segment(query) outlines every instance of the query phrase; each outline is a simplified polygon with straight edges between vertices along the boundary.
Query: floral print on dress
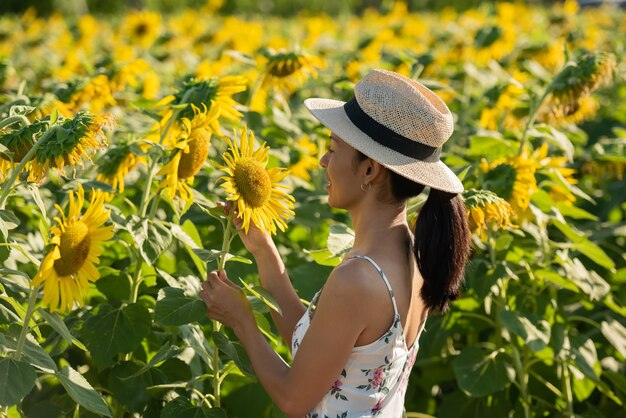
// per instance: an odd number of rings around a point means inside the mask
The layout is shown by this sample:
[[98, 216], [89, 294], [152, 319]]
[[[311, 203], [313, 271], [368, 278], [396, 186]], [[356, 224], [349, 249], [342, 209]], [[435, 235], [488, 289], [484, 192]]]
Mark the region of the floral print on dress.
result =
[[[369, 416], [394, 418], [402, 416], [405, 394], [410, 374], [419, 346], [416, 340], [413, 346], [409, 349], [403, 335], [403, 329], [393, 292], [388, 281], [378, 266], [369, 257], [355, 257], [366, 259], [375, 266], [385, 282], [394, 307], [394, 317], [388, 330], [373, 343], [354, 348], [347, 363], [316, 407], [308, 413], [307, 418], [359, 418]], [[299, 346], [311, 323], [320, 291], [313, 299], [309, 307], [295, 327], [292, 340], [292, 352], [295, 358]], [[417, 337], [421, 334], [422, 327]]]

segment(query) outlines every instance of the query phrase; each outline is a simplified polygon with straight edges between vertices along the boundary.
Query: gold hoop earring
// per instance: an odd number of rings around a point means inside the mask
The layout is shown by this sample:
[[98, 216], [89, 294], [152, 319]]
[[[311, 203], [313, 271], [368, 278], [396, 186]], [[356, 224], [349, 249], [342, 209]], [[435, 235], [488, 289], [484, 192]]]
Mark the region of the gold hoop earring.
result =
[[367, 183], [369, 184], [361, 184], [360, 187], [362, 191], [366, 192], [370, 190], [371, 188], [371, 183]]

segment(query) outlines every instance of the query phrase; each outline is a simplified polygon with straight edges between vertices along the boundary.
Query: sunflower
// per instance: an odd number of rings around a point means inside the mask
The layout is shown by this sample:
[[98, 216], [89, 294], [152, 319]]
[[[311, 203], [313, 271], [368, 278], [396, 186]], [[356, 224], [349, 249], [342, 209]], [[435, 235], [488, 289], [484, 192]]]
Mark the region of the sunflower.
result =
[[[124, 193], [124, 178], [133, 168], [140, 164], [145, 162], [144, 157], [133, 150], [133, 143], [126, 141], [120, 141], [114, 146], [108, 148], [106, 152], [98, 159], [97, 180], [110, 184], [113, 188], [121, 193]], [[143, 152], [147, 146], [143, 145], [138, 145], [139, 149]]]
[[520, 154], [515, 156], [499, 159], [490, 163], [483, 159], [481, 162], [481, 168], [485, 175], [484, 186], [509, 202], [514, 211], [518, 217], [523, 218], [526, 214], [530, 201], [530, 197], [537, 189], [537, 184], [535, 176], [536, 169], [540, 166], [533, 155], [525, 147]]
[[263, 88], [273, 87], [282, 92], [291, 93], [298, 87], [305, 82], [308, 76], [317, 77], [317, 69], [325, 66], [323, 59], [297, 51], [289, 51], [283, 50], [275, 51], [270, 49], [263, 54], [265, 61], [265, 68], [262, 85]]
[[316, 144], [310, 140], [309, 136], [305, 134], [296, 144], [296, 148], [298, 152], [298, 159], [296, 163], [291, 166], [289, 170], [292, 175], [305, 181], [311, 181], [311, 176], [309, 171], [315, 169], [319, 165], [318, 154], [318, 148]]
[[[0, 144], [7, 149], [8, 153], [0, 153], [0, 180], [4, 180], [7, 175], [8, 171], [12, 169], [20, 163], [34, 144], [36, 136], [42, 135], [48, 127], [47, 121], [36, 121], [29, 125], [23, 126], [17, 129], [6, 131], [0, 131]], [[26, 166], [27, 171], [31, 169], [32, 164], [29, 162]]]
[[171, 160], [157, 174], [166, 176], [165, 180], [161, 187], [166, 188], [171, 198], [178, 194], [188, 204], [193, 203], [193, 194], [188, 185], [193, 183], [194, 177], [201, 168], [208, 157], [211, 135], [218, 130], [217, 119], [219, 115], [219, 110], [218, 106], [211, 106], [209, 111], [206, 106], [202, 104], [202, 110], [192, 105], [194, 113], [192, 121], [186, 118], [182, 120], [182, 128], [176, 136], [176, 140], [167, 144], [172, 149], [173, 153]]
[[483, 239], [487, 239], [487, 231], [490, 230], [494, 231], [499, 229], [503, 229], [514, 226], [511, 222], [511, 218], [515, 217], [515, 213], [509, 203], [490, 191], [484, 190], [468, 189], [463, 194], [465, 202], [470, 229]]
[[29, 177], [29, 181], [39, 181], [45, 177], [51, 167], [61, 172], [66, 164], [73, 167], [82, 163], [83, 158], [90, 159], [90, 154], [99, 148], [105, 147], [107, 143], [103, 130], [106, 127], [110, 128], [116, 123], [112, 115], [104, 115], [96, 116], [86, 112], [78, 112], [73, 119], [64, 119], [52, 128], [57, 130], [42, 144], [35, 154], [32, 163], [32, 167]]
[[548, 110], [554, 113], [557, 120], [575, 113], [581, 107], [581, 99], [590, 94], [602, 84], [607, 85], [611, 83], [616, 67], [616, 61], [614, 55], [604, 52], [587, 53], [578, 58], [575, 62], [568, 62], [565, 66], [555, 77], [547, 89], [549, 97], [545, 104]]
[[277, 183], [287, 176], [289, 172], [277, 167], [269, 169], [266, 168], [269, 158], [269, 147], [263, 143], [258, 149], [254, 151], [254, 134], [244, 127], [241, 133], [239, 146], [228, 138], [224, 138], [228, 144], [229, 149], [223, 156], [226, 166], [215, 164], [219, 169], [225, 171], [227, 175], [220, 178], [224, 180], [222, 186], [228, 195], [227, 200], [233, 201], [239, 212], [238, 216], [243, 220], [243, 229], [247, 234], [251, 222], [258, 227], [272, 234], [276, 234], [276, 224], [283, 232], [286, 228], [285, 220], [289, 215], [293, 215], [293, 197], [284, 191], [287, 187]]
[[80, 307], [84, 304], [84, 297], [88, 289], [88, 281], [94, 282], [99, 279], [100, 275], [96, 267], [102, 252], [102, 243], [113, 236], [113, 225], [103, 226], [109, 217], [109, 212], [104, 209], [104, 193], [92, 190], [89, 208], [81, 215], [82, 208], [84, 203], [84, 190], [80, 184], [75, 197], [74, 192], [70, 192], [69, 199], [69, 211], [67, 217], [59, 206], [55, 205], [61, 216], [55, 218], [57, 225], [49, 228], [53, 235], [50, 241], [52, 247], [41, 263], [39, 270], [32, 282], [32, 286], [37, 287], [43, 283], [43, 304], [49, 306], [51, 312], [59, 311], [61, 313], [71, 310], [76, 301]]
[[155, 12], [143, 11], [138, 11], [127, 15], [121, 25], [120, 29], [121, 33], [125, 36], [132, 45], [138, 45], [145, 48], [151, 46], [158, 37], [161, 27], [161, 15]]
[[[246, 89], [247, 80], [240, 76], [227, 76], [202, 79], [191, 78], [183, 82], [182, 86], [176, 94], [162, 99], [160, 103], [167, 106], [161, 113], [161, 121], [153, 126], [149, 138], [159, 142], [162, 131], [169, 125], [175, 126], [169, 123], [174, 116], [178, 121], [186, 118], [192, 120], [196, 114], [194, 108], [209, 107], [210, 112], [216, 111], [219, 117], [236, 122], [240, 120], [242, 114], [235, 108], [238, 104], [231, 96]], [[170, 128], [166, 135], [169, 141], [176, 142], [179, 131]], [[215, 119], [212, 123], [213, 132], [220, 133], [219, 120]], [[177, 113], [173, 108], [184, 103], [188, 105]]]
[[118, 104], [113, 97], [111, 84], [107, 76], [103, 74], [99, 74], [86, 82], [82, 87], [73, 93], [68, 104], [68, 108], [73, 111], [85, 108], [94, 113], [99, 113], [104, 109]]

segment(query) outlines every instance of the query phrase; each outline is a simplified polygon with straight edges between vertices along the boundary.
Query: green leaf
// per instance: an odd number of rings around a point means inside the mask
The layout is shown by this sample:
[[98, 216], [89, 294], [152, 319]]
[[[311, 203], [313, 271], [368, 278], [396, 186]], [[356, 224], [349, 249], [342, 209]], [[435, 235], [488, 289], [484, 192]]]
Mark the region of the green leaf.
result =
[[580, 293], [580, 289], [569, 279], [563, 277], [557, 273], [551, 270], [542, 269], [535, 271], [534, 276], [542, 280], [547, 281], [556, 285], [564, 289], [566, 289], [576, 293]]
[[82, 337], [96, 364], [101, 370], [113, 364], [113, 357], [121, 353], [126, 353], [134, 351], [149, 332], [151, 325], [150, 314], [144, 306], [136, 303], [115, 309], [109, 304], [101, 305], [97, 314], [87, 319], [82, 330]]
[[156, 364], [173, 357], [179, 354], [183, 349], [175, 345], [171, 345], [168, 341], [166, 344], [162, 346], [152, 358], [149, 363], [142, 367], [136, 372], [129, 376], [122, 379], [129, 379], [140, 375], [144, 373], [156, 365]]
[[498, 314], [500, 321], [505, 327], [516, 335], [523, 339], [525, 343], [532, 351], [537, 352], [545, 348], [548, 344], [550, 340], [550, 326], [548, 322], [537, 317], [533, 318], [529, 318], [516, 311], [501, 310]]
[[466, 347], [452, 362], [453, 369], [460, 388], [472, 396], [479, 397], [488, 395], [502, 390], [508, 386], [514, 379], [515, 375], [513, 367], [504, 360], [504, 356], [499, 352], [496, 351], [488, 353], [482, 349], [474, 347]]
[[56, 313], [51, 313], [47, 311], [42, 308], [38, 308], [39, 312], [49, 325], [64, 339], [70, 344], [74, 343], [78, 347], [84, 351], [86, 351], [85, 347], [82, 343], [72, 336], [70, 332], [62, 318]]
[[601, 329], [602, 333], [605, 337], [615, 348], [622, 356], [622, 357], [626, 357], [626, 328], [619, 322], [613, 319], [610, 322], [604, 321], [601, 324]]
[[164, 225], [160, 222], [152, 221], [146, 219], [139, 223], [133, 226], [132, 231], [134, 237], [138, 245], [141, 255], [148, 264], [153, 264], [163, 251], [170, 247], [172, 240], [172, 232]]
[[566, 277], [570, 280], [589, 297], [590, 300], [599, 300], [610, 293], [610, 286], [599, 274], [592, 270], [591, 271], [587, 270], [580, 260], [576, 258], [565, 260], [563, 266], [566, 273]]
[[206, 316], [206, 307], [203, 301], [197, 298], [186, 297], [182, 289], [166, 287], [159, 290], [159, 298], [156, 303], [155, 310], [155, 321], [163, 325], [179, 326], [204, 319]]
[[[194, 254], [199, 257], [202, 261], [206, 263], [211, 262], [215, 260], [219, 257], [225, 253], [214, 249], [208, 250], [197, 248], [193, 250]], [[226, 261], [235, 261], [240, 262], [246, 264], [252, 264], [252, 261], [244, 257], [238, 256], [228, 253], [226, 253]]]
[[310, 255], [317, 264], [325, 266], [330, 266], [334, 267], [340, 264], [343, 258], [334, 256], [328, 249], [320, 249], [318, 250], [304, 250], [305, 253]]
[[160, 418], [226, 418], [227, 416], [223, 410], [219, 408], [203, 408], [194, 406], [189, 399], [183, 396], [179, 396], [166, 404], [161, 413]]
[[282, 315], [282, 312], [278, 304], [275, 300], [272, 295], [267, 292], [266, 290], [261, 287], [256, 286], [254, 287], [244, 281], [243, 279], [239, 278], [239, 280], [242, 284], [245, 289], [253, 295], [262, 301], [271, 309]]
[[[57, 366], [50, 356], [31, 336], [27, 335], [22, 354], [22, 360], [47, 373], [53, 373], [57, 371]], [[0, 333], [0, 353], [5, 354], [11, 352], [15, 352], [17, 348], [17, 339], [8, 335]]]
[[15, 216], [13, 212], [4, 209], [0, 209], [0, 232], [2, 232], [4, 237], [8, 237], [8, 231], [17, 228], [20, 224], [19, 219]]
[[611, 258], [597, 245], [589, 241], [584, 241], [573, 244], [575, 245], [572, 247], [589, 258], [593, 261], [601, 266], [611, 270], [615, 269], [615, 265]]
[[[194, 224], [190, 220], [186, 220], [183, 224], [181, 228], [182, 233], [184, 233], [185, 247], [201, 275], [202, 277], [206, 277], [206, 266], [199, 257], [194, 254], [193, 249], [196, 248], [202, 248], [202, 244], [200, 236]], [[173, 228], [173, 233], [179, 240], [181, 239]], [[189, 243], [185, 242], [189, 239]]]
[[124, 361], [111, 368], [108, 373], [108, 385], [115, 399], [121, 404], [127, 407], [130, 412], [141, 412], [146, 406], [150, 400], [147, 388], [154, 384], [152, 373], [139, 374], [135, 373], [142, 367], [131, 361]]
[[597, 352], [593, 340], [589, 338], [586, 339], [580, 336], [575, 336], [570, 339], [572, 347], [572, 353], [574, 358], [574, 362], [577, 368], [588, 377], [594, 380], [598, 380], [599, 375], [601, 372], [601, 368], [598, 361]]
[[19, 361], [6, 357], [0, 358], [0, 406], [10, 406], [19, 402], [31, 391], [35, 384], [36, 378], [36, 373], [32, 366], [22, 361]]
[[218, 349], [224, 353], [236, 364], [240, 371], [250, 377], [254, 376], [254, 372], [250, 363], [250, 361], [240, 344], [230, 341], [223, 333], [217, 332], [213, 332], [211, 336]]
[[555, 204], [557, 208], [562, 215], [574, 219], [581, 219], [597, 221], [598, 217], [582, 209], [575, 206], [569, 206], [562, 202], [559, 202]]
[[335, 256], [342, 257], [352, 249], [354, 238], [354, 232], [344, 224], [338, 224], [330, 225], [330, 231], [327, 243], [328, 250]]
[[[0, 299], [5, 301], [11, 305], [22, 321], [24, 320], [26, 315], [26, 311], [22, 305], [17, 302], [14, 298], [10, 296], [6, 296], [2, 295]], [[31, 317], [29, 324], [30, 327], [40, 339], [42, 336], [38, 326], [33, 317]]]
[[517, 144], [511, 141], [498, 136], [487, 136], [485, 135], [481, 136], [477, 135], [470, 138], [470, 146], [467, 153], [468, 156], [477, 157], [483, 157], [489, 160], [514, 155], [517, 150]]
[[58, 379], [72, 399], [82, 407], [90, 411], [103, 416], [111, 417], [111, 414], [106, 403], [101, 396], [89, 383], [81, 374], [69, 366], [64, 366], [61, 371], [55, 374]]

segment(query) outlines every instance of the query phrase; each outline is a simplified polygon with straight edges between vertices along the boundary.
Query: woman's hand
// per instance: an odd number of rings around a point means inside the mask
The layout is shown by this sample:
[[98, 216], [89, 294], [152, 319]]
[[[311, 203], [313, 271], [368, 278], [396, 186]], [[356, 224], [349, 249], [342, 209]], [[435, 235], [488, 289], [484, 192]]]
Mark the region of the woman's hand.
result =
[[231, 210], [234, 210], [233, 222], [236, 227], [240, 237], [247, 250], [255, 256], [262, 253], [265, 249], [271, 249], [273, 242], [270, 234], [265, 231], [263, 231], [257, 227], [251, 222], [249, 227], [247, 235], [243, 229], [243, 220], [238, 215], [238, 211], [233, 206], [233, 202], [229, 201], [227, 202], [217, 202], [217, 206], [224, 206], [225, 214], [228, 216]]
[[202, 289], [198, 294], [206, 304], [208, 317], [236, 330], [247, 321], [255, 321], [250, 304], [244, 295], [241, 288], [230, 281], [224, 271], [212, 271], [207, 275], [207, 279], [202, 284]]

